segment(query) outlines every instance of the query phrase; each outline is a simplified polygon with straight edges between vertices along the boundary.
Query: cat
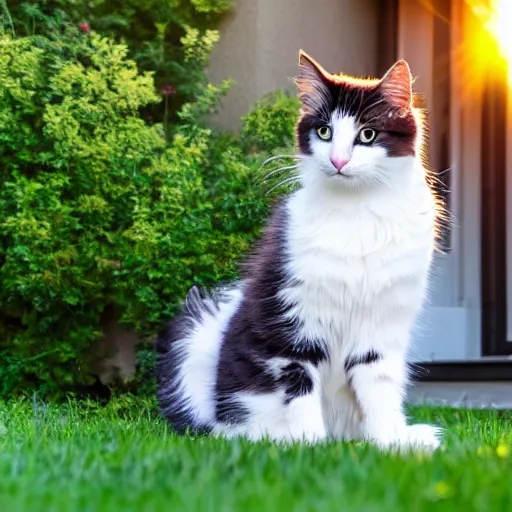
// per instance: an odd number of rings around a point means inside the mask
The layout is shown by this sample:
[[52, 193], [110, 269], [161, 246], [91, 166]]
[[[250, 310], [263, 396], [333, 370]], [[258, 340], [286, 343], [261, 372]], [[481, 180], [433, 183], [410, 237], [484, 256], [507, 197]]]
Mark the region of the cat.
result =
[[424, 121], [420, 110], [413, 106], [412, 79], [408, 63], [397, 61], [380, 80], [330, 74], [309, 55], [300, 50], [298, 85], [301, 110], [296, 132], [299, 188], [277, 203], [257, 245], [242, 268], [240, 282], [208, 292], [195, 286], [188, 292], [181, 313], [166, 326], [156, 342], [159, 407], [178, 433], [189, 431], [230, 437], [241, 436], [254, 441], [264, 438], [282, 442], [302, 441], [312, 443], [333, 439], [370, 441], [382, 449], [410, 449], [433, 450], [440, 446], [442, 429], [428, 425], [409, 425], [402, 406], [408, 378], [407, 354], [410, 332], [425, 297], [430, 266], [436, 243], [436, 230], [439, 208], [422, 160]]

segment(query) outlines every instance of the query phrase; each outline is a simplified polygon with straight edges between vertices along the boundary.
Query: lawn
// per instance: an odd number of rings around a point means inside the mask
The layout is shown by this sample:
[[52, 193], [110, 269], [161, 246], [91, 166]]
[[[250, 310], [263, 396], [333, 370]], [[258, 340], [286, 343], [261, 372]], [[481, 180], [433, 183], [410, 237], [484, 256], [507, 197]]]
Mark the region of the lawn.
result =
[[411, 411], [415, 420], [432, 421], [448, 428], [445, 449], [431, 456], [411, 455], [404, 458], [379, 452], [367, 445], [334, 443], [312, 447], [278, 447], [269, 443], [251, 444], [240, 441], [232, 442], [207, 438], [175, 437], [156, 415], [150, 403], [135, 402], [126, 398], [117, 398], [104, 407], [95, 404], [70, 402], [59, 406], [50, 406], [31, 400], [0, 403], [0, 510], [12, 512], [159, 511], [314, 511], [454, 511], [512, 511], [512, 450], [512, 412], [415, 409]]

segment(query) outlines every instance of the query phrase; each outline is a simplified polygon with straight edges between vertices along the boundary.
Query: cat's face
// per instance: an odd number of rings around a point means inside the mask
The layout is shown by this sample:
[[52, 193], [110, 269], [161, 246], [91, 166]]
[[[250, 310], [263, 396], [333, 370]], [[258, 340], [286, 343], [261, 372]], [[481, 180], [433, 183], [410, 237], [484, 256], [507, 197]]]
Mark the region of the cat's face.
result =
[[332, 75], [328, 73], [302, 51], [300, 57], [300, 74], [296, 81], [299, 88], [302, 105], [301, 116], [297, 126], [297, 143], [303, 158], [302, 171], [307, 174], [309, 179], [324, 179], [344, 187], [381, 184], [392, 186], [394, 182], [403, 178], [403, 173], [410, 170], [412, 161], [417, 157], [418, 145], [419, 118], [412, 104], [411, 75], [407, 62], [399, 61], [379, 80], [358, 79], [343, 75]]

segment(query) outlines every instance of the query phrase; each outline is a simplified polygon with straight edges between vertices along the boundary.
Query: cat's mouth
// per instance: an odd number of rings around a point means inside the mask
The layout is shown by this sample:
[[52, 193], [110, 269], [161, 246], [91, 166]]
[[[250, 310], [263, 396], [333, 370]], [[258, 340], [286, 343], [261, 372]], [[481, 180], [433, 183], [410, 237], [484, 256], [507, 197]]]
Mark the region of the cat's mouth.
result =
[[331, 175], [331, 179], [332, 178], [339, 180], [347, 180], [354, 179], [356, 175], [340, 172], [336, 172]]
[[353, 173], [352, 173], [348, 170], [338, 171], [331, 168], [324, 168], [323, 170], [327, 175], [329, 178], [342, 179], [349, 179], [355, 177]]
[[345, 169], [341, 172], [338, 171], [331, 168], [324, 168], [323, 170], [326, 175], [328, 179], [332, 179], [343, 182], [353, 181], [357, 178], [356, 174], [352, 172], [352, 170]]

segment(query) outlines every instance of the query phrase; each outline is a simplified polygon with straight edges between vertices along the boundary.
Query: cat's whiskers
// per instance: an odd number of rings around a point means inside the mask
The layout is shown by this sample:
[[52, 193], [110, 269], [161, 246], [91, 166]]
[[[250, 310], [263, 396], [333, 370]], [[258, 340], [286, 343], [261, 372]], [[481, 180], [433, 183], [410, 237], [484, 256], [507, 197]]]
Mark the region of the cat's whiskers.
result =
[[380, 98], [380, 99], [371, 104], [366, 106], [361, 112], [358, 112], [356, 119], [357, 123], [360, 123], [360, 121], [362, 117], [367, 111], [372, 109], [375, 108], [381, 104], [386, 102], [385, 98]]
[[367, 127], [371, 126], [372, 123], [376, 120], [380, 118], [380, 116], [375, 116], [365, 121], [365, 123], [360, 124], [359, 125], [360, 121], [358, 121], [358, 127], [360, 130]]
[[277, 155], [270, 157], [263, 162], [260, 169], [267, 165], [269, 163], [276, 160], [280, 159], [284, 160], [286, 159], [299, 160], [303, 157], [302, 156], [297, 154], [292, 154], [288, 155]]
[[[411, 196], [411, 193], [404, 193], [403, 191], [399, 191], [395, 185], [386, 176], [382, 175], [377, 175], [376, 178], [382, 185], [387, 186], [391, 190], [398, 196], [407, 201], [411, 205], [416, 205], [416, 198]], [[443, 207], [437, 210], [437, 216], [438, 222], [446, 222], [450, 225], [454, 224], [453, 223], [453, 216], [451, 212]]]
[[295, 165], [291, 165], [277, 168], [272, 170], [266, 174], [259, 180], [257, 181], [260, 183], [266, 181], [272, 177], [273, 175], [289, 170], [293, 170], [298, 169], [299, 165], [300, 164], [293, 164]]
[[292, 176], [286, 179], [271, 187], [271, 189], [266, 193], [269, 194], [278, 188], [289, 183], [299, 183], [299, 176]]
[[360, 119], [359, 111], [360, 113], [361, 111], [365, 97], [365, 94], [363, 90], [362, 90], [360, 91], [359, 92], [360, 98], [359, 105], [356, 112], [356, 119]]
[[445, 194], [450, 194], [451, 190], [448, 188], [446, 188], [446, 184], [442, 179], [439, 179], [452, 169], [448, 168], [438, 172], [431, 170], [427, 172], [427, 181], [438, 188], [438, 192]]

